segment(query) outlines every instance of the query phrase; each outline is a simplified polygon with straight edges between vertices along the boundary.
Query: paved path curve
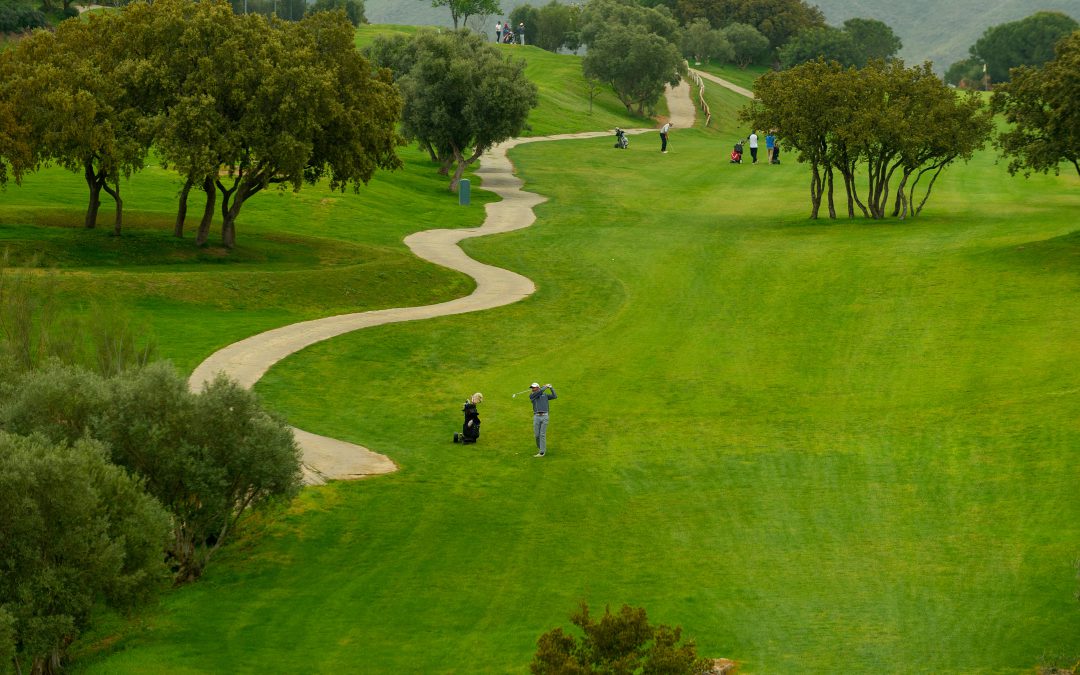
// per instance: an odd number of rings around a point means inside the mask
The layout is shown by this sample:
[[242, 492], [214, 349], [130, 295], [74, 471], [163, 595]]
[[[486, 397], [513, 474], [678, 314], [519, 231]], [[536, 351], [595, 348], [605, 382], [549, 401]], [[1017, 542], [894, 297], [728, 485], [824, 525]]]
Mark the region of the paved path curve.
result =
[[[258, 334], [219, 350], [197, 366], [189, 379], [189, 386], [196, 391], [221, 371], [247, 388], [251, 387], [278, 361], [315, 343], [360, 329], [380, 325], [485, 310], [519, 301], [535, 291], [535, 285], [528, 278], [504, 269], [481, 263], [468, 257], [457, 244], [464, 239], [527, 228], [535, 221], [534, 207], [544, 201], [544, 197], [522, 190], [522, 181], [515, 176], [506, 151], [522, 143], [613, 136], [613, 130], [516, 139], [497, 145], [482, 156], [477, 174], [482, 178], [482, 188], [500, 195], [501, 201], [487, 204], [485, 221], [481, 227], [462, 229], [434, 229], [408, 235], [404, 241], [415, 255], [436, 264], [465, 273], [476, 281], [476, 288], [470, 295], [438, 304], [346, 314], [288, 325]], [[316, 485], [330, 479], [349, 479], [394, 471], [397, 467], [389, 458], [360, 446], [293, 428], [294, 435], [303, 452], [305, 482]], [[693, 126], [695, 111], [688, 84], [684, 82], [666, 93], [673, 128], [684, 128]], [[626, 133], [637, 134], [656, 129], [635, 129]]]
[[706, 72], [694, 69], [690, 69], [692, 73], [696, 74], [700, 77], [720, 85], [744, 96], [753, 99], [755, 94], [750, 90]]

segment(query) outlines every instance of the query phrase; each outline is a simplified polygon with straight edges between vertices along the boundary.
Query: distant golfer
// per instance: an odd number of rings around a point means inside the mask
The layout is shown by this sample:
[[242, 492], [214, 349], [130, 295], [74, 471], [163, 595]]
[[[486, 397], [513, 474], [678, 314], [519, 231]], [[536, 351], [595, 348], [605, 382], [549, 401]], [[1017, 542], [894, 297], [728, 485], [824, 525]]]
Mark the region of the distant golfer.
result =
[[[542, 387], [535, 382], [530, 385], [530, 398], [534, 413], [534, 435], [538, 451], [534, 457], [544, 457], [546, 453], [546, 431], [549, 419], [549, 401], [558, 398], [551, 384], [547, 384]], [[546, 388], [550, 393], [544, 394]]]
[[667, 153], [667, 149], [668, 135], [671, 126], [670, 122], [664, 124], [660, 131], [660, 135], [662, 144], [661, 151], [663, 153]]

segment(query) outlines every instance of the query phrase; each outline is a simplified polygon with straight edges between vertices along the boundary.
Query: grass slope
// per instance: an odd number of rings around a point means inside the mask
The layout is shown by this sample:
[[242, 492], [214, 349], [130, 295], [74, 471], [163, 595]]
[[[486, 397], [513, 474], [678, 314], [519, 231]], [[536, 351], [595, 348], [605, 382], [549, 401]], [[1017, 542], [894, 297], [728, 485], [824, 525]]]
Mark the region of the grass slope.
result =
[[[1074, 601], [1080, 510], [1075, 494], [1080, 408], [1073, 366], [1080, 357], [1076, 214], [1080, 184], [1073, 176], [1010, 179], [989, 153], [947, 172], [923, 216], [907, 222], [809, 222], [804, 166], [727, 165], [728, 140], [738, 130], [719, 121], [719, 130], [678, 130], [665, 157], [643, 142], [615, 153], [607, 139], [525, 145], [511, 155], [529, 187], [549, 197], [533, 229], [466, 243], [470, 254], [531, 276], [539, 291], [524, 302], [484, 313], [366, 330], [314, 346], [271, 370], [257, 390], [301, 427], [363, 443], [394, 458], [402, 470], [394, 475], [308, 490], [281, 518], [251, 526], [260, 535], [227, 549], [202, 582], [174, 593], [119, 636], [101, 634], [84, 641], [78, 672], [525, 672], [538, 634], [566, 620], [576, 603], [645, 605], [654, 620], [683, 626], [705, 654], [739, 659], [747, 672], [1024, 672], [1046, 652], [1080, 653], [1080, 606]], [[528, 404], [508, 396], [535, 378], [556, 383], [549, 458], [533, 460]], [[450, 443], [462, 397], [484, 391], [482, 441], [468, 450]], [[710, 105], [734, 109], [739, 98], [710, 86]]]

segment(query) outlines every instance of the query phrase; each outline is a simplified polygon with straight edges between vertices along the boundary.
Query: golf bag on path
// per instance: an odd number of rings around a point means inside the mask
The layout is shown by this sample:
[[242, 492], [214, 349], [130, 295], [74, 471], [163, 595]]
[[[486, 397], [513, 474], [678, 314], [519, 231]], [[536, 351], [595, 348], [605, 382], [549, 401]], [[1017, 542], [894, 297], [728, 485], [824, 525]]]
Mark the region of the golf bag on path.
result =
[[466, 444], [475, 443], [479, 437], [480, 431], [480, 419], [477, 410], [477, 404], [471, 400], [467, 400], [463, 407], [464, 420], [461, 433], [455, 433], [453, 437], [453, 442]]

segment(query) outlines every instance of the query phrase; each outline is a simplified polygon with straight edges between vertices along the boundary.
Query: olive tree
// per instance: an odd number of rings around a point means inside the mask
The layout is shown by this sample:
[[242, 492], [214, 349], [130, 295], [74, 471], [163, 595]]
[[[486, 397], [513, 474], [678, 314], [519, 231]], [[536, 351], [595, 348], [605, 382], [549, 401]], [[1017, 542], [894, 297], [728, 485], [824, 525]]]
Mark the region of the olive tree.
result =
[[[133, 92], [124, 86], [119, 70], [124, 61], [120, 53], [124, 43], [119, 14], [95, 14], [86, 21], [62, 21], [54, 31], [37, 31], [0, 55], [0, 71], [4, 76], [0, 91], [0, 125], [15, 130], [17, 144], [11, 141], [11, 132], [0, 131], [0, 155], [6, 155], [17, 180], [23, 172], [53, 163], [84, 176], [90, 193], [83, 226], [95, 228], [103, 190], [115, 200], [114, 233], [121, 232], [123, 207], [119, 181], [142, 168], [151, 141], [138, 110], [133, 103]], [[15, 104], [13, 120], [10, 107]]]
[[264, 410], [255, 395], [222, 375], [195, 394], [168, 363], [158, 363], [108, 379], [71, 366], [56, 366], [25, 374], [0, 388], [0, 430], [22, 434], [36, 434], [52, 443], [63, 444], [87, 437], [103, 443], [111, 460], [145, 481], [145, 490], [159, 501], [171, 514], [172, 536], [162, 550], [169, 555], [178, 584], [198, 577], [247, 511], [293, 497], [301, 487], [300, 451], [289, 427], [280, 418]]
[[1011, 70], [1011, 82], [997, 86], [992, 99], [992, 109], [1003, 116], [1011, 126], [996, 137], [996, 145], [1009, 160], [1008, 169], [1012, 175], [1022, 170], [1027, 176], [1032, 172], [1058, 172], [1061, 162], [1070, 162], [1080, 176], [1080, 69], [1080, 31], [1076, 31], [1057, 44], [1055, 58], [1040, 67], [1021, 67]]
[[666, 85], [676, 85], [687, 72], [678, 44], [679, 26], [666, 6], [650, 8], [618, 0], [589, 0], [582, 10], [582, 41], [589, 49], [581, 64], [586, 79], [595, 79], [608, 84], [629, 112], [635, 111], [640, 115], [650, 113], [663, 94]]
[[125, 607], [144, 599], [168, 577], [161, 553], [169, 529], [168, 516], [159, 503], [143, 491], [139, 480], [108, 461], [105, 447], [83, 439], [70, 446], [50, 442], [41, 437], [28, 438], [0, 432], [0, 655], [10, 654], [17, 673], [26, 662], [28, 672], [46, 674], [59, 672], [66, 649], [88, 622], [92, 607], [99, 602], [115, 607]]
[[[975, 94], [963, 95], [948, 88], [930, 69], [929, 64], [907, 69], [901, 61], [876, 61], [860, 70], [818, 60], [781, 72], [767, 73], [756, 82], [756, 99], [740, 112], [740, 118], [759, 129], [776, 129], [778, 138], [797, 151], [797, 160], [811, 164], [811, 218], [817, 218], [823, 197], [827, 196], [830, 217], [836, 217], [833, 193], [836, 172], [842, 177], [847, 197], [847, 213], [852, 218], [856, 205], [867, 218], [880, 219], [887, 216], [890, 200], [894, 198], [892, 215], [902, 217], [919, 214], [939, 174], [958, 159], [967, 159], [989, 139], [991, 118]], [[859, 172], [865, 172], [865, 191], [861, 197], [857, 185]]]
[[650, 624], [645, 610], [624, 605], [616, 615], [608, 607], [598, 621], [592, 617], [586, 604], [582, 603], [580, 609], [571, 616], [571, 621], [583, 633], [580, 639], [558, 627], [540, 636], [530, 671], [536, 675], [560, 675], [568, 673], [663, 673], [671, 675], [697, 675], [709, 671], [709, 660], [699, 657], [693, 641], [682, 643], [682, 628]]
[[391, 69], [398, 80], [404, 100], [402, 133], [428, 150], [447, 172], [454, 166], [449, 189], [455, 192], [466, 168], [495, 144], [516, 136], [524, 129], [530, 110], [537, 105], [537, 88], [525, 76], [525, 64], [484, 41], [479, 35], [465, 31], [438, 34], [422, 30], [410, 39], [402, 36], [376, 41], [369, 53], [377, 65]]

